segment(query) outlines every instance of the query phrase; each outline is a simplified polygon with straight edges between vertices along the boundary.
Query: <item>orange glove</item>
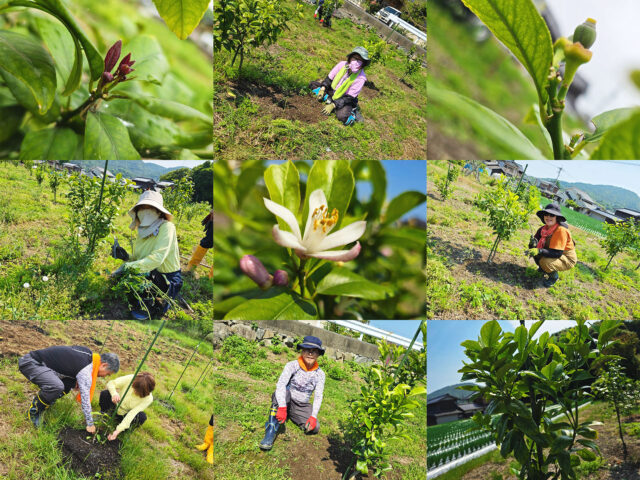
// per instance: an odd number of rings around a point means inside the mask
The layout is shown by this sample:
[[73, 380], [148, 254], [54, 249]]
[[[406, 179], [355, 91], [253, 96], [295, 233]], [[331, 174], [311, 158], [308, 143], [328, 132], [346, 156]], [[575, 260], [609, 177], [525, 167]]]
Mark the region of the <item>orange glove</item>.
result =
[[305, 432], [310, 432], [314, 430], [316, 428], [317, 424], [317, 419], [311, 415], [305, 424]]
[[276, 414], [276, 417], [280, 424], [281, 423], [285, 423], [287, 418], [287, 407], [279, 407]]

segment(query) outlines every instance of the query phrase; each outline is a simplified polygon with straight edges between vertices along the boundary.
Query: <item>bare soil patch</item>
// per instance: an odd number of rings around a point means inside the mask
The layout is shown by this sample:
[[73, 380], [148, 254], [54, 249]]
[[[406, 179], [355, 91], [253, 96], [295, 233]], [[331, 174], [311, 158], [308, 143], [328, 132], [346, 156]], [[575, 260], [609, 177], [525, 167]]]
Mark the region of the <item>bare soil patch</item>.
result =
[[101, 479], [112, 480], [118, 480], [122, 478], [120, 468], [120, 453], [119, 455], [120, 441], [119, 437], [113, 441], [108, 441], [102, 445], [98, 442], [92, 443], [92, 439], [86, 439], [89, 434], [85, 431], [65, 427], [59, 432], [58, 439], [64, 458], [70, 462], [72, 470], [79, 474], [93, 478], [98, 473]]

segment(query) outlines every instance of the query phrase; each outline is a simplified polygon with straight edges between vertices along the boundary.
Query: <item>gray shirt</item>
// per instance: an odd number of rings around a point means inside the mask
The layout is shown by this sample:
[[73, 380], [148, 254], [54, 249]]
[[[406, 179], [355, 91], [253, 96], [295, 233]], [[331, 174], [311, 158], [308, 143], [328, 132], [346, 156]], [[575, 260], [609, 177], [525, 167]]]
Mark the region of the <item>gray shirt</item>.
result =
[[316, 419], [322, 403], [325, 380], [325, 373], [319, 368], [312, 371], [304, 371], [296, 359], [286, 364], [276, 386], [276, 398], [279, 405], [286, 405], [286, 387], [289, 386], [292, 399], [299, 403], [308, 403], [312, 394], [315, 393], [312, 411], [312, 415]]

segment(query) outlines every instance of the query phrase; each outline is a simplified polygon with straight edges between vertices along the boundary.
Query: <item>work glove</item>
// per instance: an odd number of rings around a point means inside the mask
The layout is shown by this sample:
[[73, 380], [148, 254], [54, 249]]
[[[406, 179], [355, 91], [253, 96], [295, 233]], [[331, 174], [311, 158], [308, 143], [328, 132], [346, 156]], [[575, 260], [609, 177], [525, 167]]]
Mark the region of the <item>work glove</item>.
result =
[[317, 419], [311, 415], [305, 424], [304, 429], [305, 433], [307, 433], [311, 432], [316, 428], [317, 424]]
[[335, 104], [333, 103], [329, 103], [323, 108], [322, 113], [326, 115], [330, 115], [333, 111], [335, 108]]
[[276, 414], [276, 419], [277, 419], [279, 423], [285, 423], [287, 418], [287, 407], [279, 407]]
[[316, 98], [319, 102], [323, 97], [325, 93], [325, 87], [323, 86], [312, 90], [312, 92], [316, 97]]
[[536, 247], [538, 242], [534, 236], [531, 236], [529, 241], [528, 248], [534, 248]]
[[213, 222], [213, 209], [211, 209], [210, 213], [201, 221], [201, 225], [205, 227], [207, 223], [212, 222]]
[[329, 94], [324, 94], [324, 97], [323, 95], [322, 101], [326, 103], [327, 102], [329, 101]]
[[115, 278], [123, 274], [126, 269], [126, 264], [124, 263], [119, 267], [115, 270], [115, 271], [111, 273], [110, 277], [113, 278]]
[[346, 125], [344, 126], [349, 126], [355, 123], [356, 117], [354, 113], [352, 113], [347, 119], [344, 124]]
[[129, 260], [129, 255], [124, 248], [120, 247], [116, 237], [115, 239], [114, 237], [114, 241], [111, 252], [111, 256], [116, 259], [119, 259], [127, 261]]

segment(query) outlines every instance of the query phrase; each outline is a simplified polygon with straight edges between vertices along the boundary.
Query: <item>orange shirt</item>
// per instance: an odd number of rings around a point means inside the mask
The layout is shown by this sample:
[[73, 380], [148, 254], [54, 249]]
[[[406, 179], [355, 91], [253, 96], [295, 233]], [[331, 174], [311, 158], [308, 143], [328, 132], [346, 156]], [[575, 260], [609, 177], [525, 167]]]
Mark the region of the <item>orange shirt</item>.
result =
[[548, 249], [549, 248], [551, 249], [562, 250], [570, 250], [575, 249], [575, 245], [571, 237], [569, 230], [559, 225], [558, 227], [551, 237]]

